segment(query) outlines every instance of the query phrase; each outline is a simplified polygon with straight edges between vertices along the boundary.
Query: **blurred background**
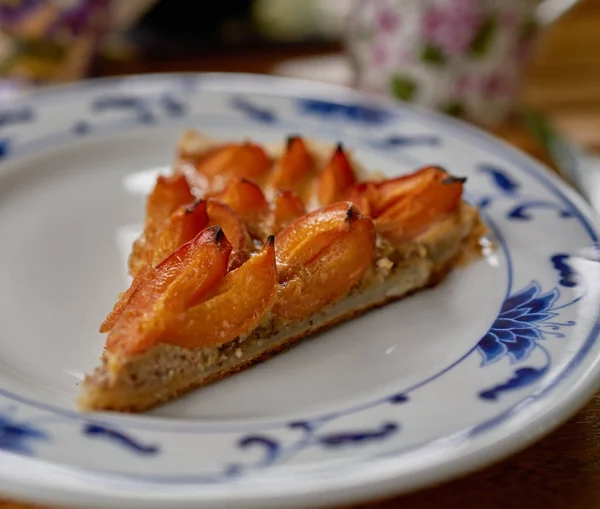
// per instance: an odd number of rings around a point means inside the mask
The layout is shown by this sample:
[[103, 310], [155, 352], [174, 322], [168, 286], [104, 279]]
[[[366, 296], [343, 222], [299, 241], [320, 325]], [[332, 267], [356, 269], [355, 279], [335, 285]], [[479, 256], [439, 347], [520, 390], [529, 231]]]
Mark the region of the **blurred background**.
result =
[[208, 3], [195, 0], [0, 0], [0, 103], [33, 88], [87, 78], [144, 73], [190, 71], [223, 71], [277, 74], [351, 86], [458, 115], [497, 134], [560, 169], [565, 166], [564, 150], [600, 153], [600, 0], [293, 0], [222, 0]]

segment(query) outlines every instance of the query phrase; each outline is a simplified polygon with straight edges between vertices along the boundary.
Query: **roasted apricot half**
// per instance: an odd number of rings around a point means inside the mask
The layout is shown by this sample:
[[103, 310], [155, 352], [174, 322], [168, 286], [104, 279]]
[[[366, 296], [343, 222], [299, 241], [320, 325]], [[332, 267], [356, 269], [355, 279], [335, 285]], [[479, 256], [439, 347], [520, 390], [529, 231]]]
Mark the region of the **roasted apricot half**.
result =
[[254, 329], [262, 318], [272, 307], [277, 295], [277, 276], [273, 237], [269, 237], [262, 250], [237, 269], [228, 273], [219, 285], [200, 303], [187, 310], [172, 326], [172, 332], [166, 336], [166, 341], [188, 348], [216, 347]]
[[375, 229], [372, 221], [362, 216], [357, 208], [349, 202], [342, 202], [317, 210], [298, 219], [276, 237], [276, 247], [280, 288], [276, 303], [273, 309], [274, 313], [286, 320], [298, 320], [309, 316], [345, 296], [360, 280], [372, 264], [375, 253]]
[[157, 264], [186, 242], [194, 238], [197, 234], [208, 226], [208, 222], [207, 205], [205, 201], [197, 201], [190, 205], [181, 207], [177, 210], [164, 222], [162, 227], [157, 233], [153, 248], [152, 265]]
[[230, 264], [229, 269], [232, 270], [238, 267], [247, 260], [250, 253], [251, 245], [251, 240], [248, 232], [244, 224], [232, 208], [220, 201], [209, 199], [207, 202], [208, 225], [213, 226], [220, 226], [223, 230], [232, 247], [232, 251], [229, 262]]
[[341, 144], [337, 146], [331, 159], [322, 171], [317, 181], [316, 191], [318, 200], [321, 205], [327, 205], [342, 200], [344, 196], [355, 183], [356, 179], [353, 169]]
[[244, 178], [238, 178], [233, 180], [220, 192], [214, 195], [212, 198], [227, 204], [240, 218], [247, 227], [252, 236], [257, 237], [261, 237], [264, 223], [267, 219], [269, 215], [269, 205], [261, 189], [256, 183]]
[[220, 227], [211, 227], [200, 232], [195, 238], [181, 246], [155, 267], [149, 269], [132, 283], [132, 288], [123, 295], [103, 325], [103, 330], [110, 330], [107, 340], [108, 351], [125, 353], [131, 355], [141, 353], [161, 339], [165, 333], [169, 333], [172, 322], [185, 311], [199, 302], [225, 278], [231, 247]]
[[375, 224], [377, 231], [393, 242], [398, 243], [404, 242], [417, 236], [451, 213], [456, 211], [460, 204], [465, 179], [453, 177], [439, 167], [427, 167], [407, 177], [386, 181], [380, 185], [381, 201], [380, 211], [376, 217]]
[[164, 222], [181, 206], [193, 203], [194, 199], [187, 181], [183, 175], [175, 175], [171, 176], [159, 176], [153, 190], [148, 197], [146, 204], [146, 215], [143, 233], [134, 243], [129, 260], [130, 273], [134, 276], [147, 265], [152, 262], [155, 238], [158, 232], [163, 226]]
[[422, 168], [412, 174], [379, 182], [362, 182], [352, 187], [346, 195], [346, 199], [353, 202], [364, 214], [374, 218], [377, 231], [393, 243], [403, 243], [422, 233], [449, 214], [457, 210], [460, 204], [465, 179], [452, 176], [441, 168], [432, 166]]
[[257, 144], [247, 142], [239, 144], [226, 144], [212, 149], [195, 161], [195, 168], [201, 174], [217, 189], [222, 188], [231, 178], [246, 178], [254, 180], [259, 180], [266, 175], [272, 165], [272, 161], [263, 149]]
[[360, 211], [365, 216], [373, 216], [374, 208], [377, 205], [379, 194], [376, 183], [372, 182], [362, 182], [355, 185], [347, 191], [344, 199], [353, 203]]
[[288, 139], [285, 152], [275, 166], [269, 180], [269, 185], [274, 188], [284, 190], [293, 190], [302, 195], [314, 170], [314, 160], [309, 152], [305, 143], [301, 137], [293, 136]]
[[306, 213], [304, 205], [302, 201], [298, 195], [292, 191], [288, 190], [281, 190], [276, 193], [272, 202], [272, 217], [271, 226], [273, 234], [276, 234], [280, 232], [288, 226], [296, 219]]

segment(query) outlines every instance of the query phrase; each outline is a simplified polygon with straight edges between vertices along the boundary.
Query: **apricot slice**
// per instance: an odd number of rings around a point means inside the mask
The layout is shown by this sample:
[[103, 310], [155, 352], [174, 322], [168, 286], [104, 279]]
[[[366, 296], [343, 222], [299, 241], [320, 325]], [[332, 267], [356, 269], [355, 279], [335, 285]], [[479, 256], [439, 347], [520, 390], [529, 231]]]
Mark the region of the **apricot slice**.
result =
[[275, 188], [285, 190], [294, 190], [300, 193], [314, 169], [314, 161], [305, 144], [301, 137], [295, 136], [289, 138], [287, 142], [286, 150], [275, 167], [272, 173], [269, 181], [269, 185]]
[[393, 243], [400, 243], [408, 241], [429, 228], [440, 219], [457, 210], [461, 199], [465, 179], [451, 176], [442, 168], [431, 166], [420, 169], [412, 174], [379, 182], [362, 182], [352, 187], [346, 194], [346, 198], [357, 206], [363, 214], [368, 215], [374, 219], [377, 231]]
[[145, 266], [133, 280], [129, 288], [120, 295], [119, 299], [105, 319], [99, 328], [99, 332], [105, 333], [111, 330], [129, 302], [132, 296], [136, 293], [138, 289], [148, 278], [152, 270], [152, 266]]
[[360, 213], [350, 202], [340, 202], [314, 211], [298, 218], [284, 230], [276, 236], [276, 250], [278, 262], [284, 265], [294, 266], [307, 263], [319, 254], [330, 242], [341, 234], [350, 230], [351, 224]]
[[273, 312], [285, 320], [298, 320], [309, 316], [346, 295], [360, 280], [372, 264], [375, 254], [375, 231], [373, 223], [369, 218], [364, 218], [353, 204], [345, 201], [315, 211], [298, 219], [276, 237], [276, 247], [280, 288]]
[[462, 195], [464, 179], [452, 177], [440, 168], [426, 168], [408, 177], [382, 183], [380, 188], [383, 206], [375, 221], [376, 230], [394, 243], [400, 243], [411, 239], [426, 230], [442, 218], [458, 209]]
[[254, 329], [262, 318], [271, 308], [277, 295], [277, 276], [273, 237], [269, 237], [262, 250], [237, 269], [227, 274], [224, 279], [203, 302], [187, 310], [173, 326], [172, 332], [165, 336], [165, 341], [187, 348], [195, 348], [216, 347]]
[[356, 179], [354, 172], [341, 144], [337, 147], [331, 159], [321, 173], [317, 182], [317, 197], [321, 205], [327, 205], [342, 200], [344, 196], [355, 183]]
[[153, 249], [153, 266], [158, 263], [184, 243], [194, 238], [197, 234], [208, 226], [208, 221], [207, 206], [205, 201], [197, 201], [191, 205], [182, 207], [175, 211], [165, 222], [162, 228], [158, 231]]
[[[394, 204], [400, 199], [411, 196], [415, 197], [434, 192], [442, 188], [442, 183], [452, 178], [444, 169], [434, 166], [428, 166], [420, 169], [411, 174], [392, 179], [386, 180], [377, 184], [379, 196], [378, 195], [377, 216], [390, 206]], [[457, 189], [462, 190], [460, 184]], [[448, 189], [452, 189], [451, 185]]]
[[[188, 242], [183, 244], [175, 251], [160, 263], [160, 271], [157, 272], [158, 265], [155, 267], [149, 264], [143, 267], [133, 280], [130, 286], [126, 291], [122, 293], [119, 300], [115, 305], [105, 320], [101, 325], [100, 330], [101, 333], [108, 332], [113, 327], [133, 296], [141, 286], [147, 288], [147, 282], [157, 277], [157, 273], [174, 274], [188, 261], [193, 252], [194, 243]], [[205, 241], [204, 237], [196, 237], [196, 241]], [[221, 237], [225, 236], [221, 230]], [[231, 251], [231, 245], [227, 248]]]
[[205, 155], [195, 161], [196, 170], [206, 178], [214, 185], [220, 187], [232, 178], [246, 178], [256, 180], [260, 180], [272, 166], [272, 161], [262, 148], [258, 145], [247, 142], [239, 144], [226, 144], [208, 151]]
[[298, 195], [292, 191], [286, 190], [278, 191], [273, 199], [272, 216], [272, 230], [275, 235], [284, 229], [296, 219], [306, 213], [304, 205]]
[[133, 290], [125, 293], [121, 302], [117, 304], [105, 322], [108, 326], [112, 323], [107, 341], [107, 350], [132, 355], [141, 353], [157, 341], [170, 325], [184, 311], [203, 299], [225, 276], [231, 247], [220, 227], [211, 227], [202, 231], [193, 239], [183, 245], [155, 267], [150, 269], [136, 281]]
[[157, 233], [165, 222], [175, 210], [182, 206], [193, 202], [194, 198], [185, 177], [181, 174], [171, 176], [159, 176], [153, 190], [147, 198], [145, 223], [142, 235], [134, 242], [131, 254], [129, 258], [129, 265], [130, 273], [134, 276], [145, 266], [151, 262], [154, 242]]
[[345, 200], [353, 203], [360, 211], [365, 216], [372, 216], [374, 206], [378, 203], [379, 194], [376, 183], [372, 182], [362, 182], [349, 189], [345, 196]]
[[164, 220], [168, 218], [176, 209], [183, 205], [193, 202], [194, 198], [185, 177], [181, 175], [173, 175], [171, 176], [158, 176], [155, 186], [147, 201], [146, 208], [146, 222], [160, 226]]
[[223, 229], [224, 233], [232, 247], [232, 251], [229, 262], [230, 264], [229, 269], [232, 270], [238, 267], [248, 259], [251, 246], [251, 240], [247, 229], [233, 209], [227, 205], [219, 201], [209, 199], [207, 201], [208, 225], [213, 226], [218, 225]]
[[226, 204], [238, 215], [248, 228], [251, 234], [256, 237], [262, 236], [262, 225], [269, 215], [269, 206], [261, 189], [256, 183], [244, 178], [240, 178], [232, 181], [226, 186], [224, 190], [213, 196], [213, 198]]

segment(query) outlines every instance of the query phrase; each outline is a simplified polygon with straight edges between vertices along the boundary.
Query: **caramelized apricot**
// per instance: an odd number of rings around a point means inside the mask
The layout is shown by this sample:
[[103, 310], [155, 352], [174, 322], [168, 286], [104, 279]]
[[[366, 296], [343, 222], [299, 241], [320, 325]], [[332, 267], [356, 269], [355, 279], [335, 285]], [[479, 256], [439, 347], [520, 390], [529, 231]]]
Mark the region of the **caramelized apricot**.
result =
[[278, 262], [284, 265], [294, 266], [308, 263], [313, 259], [336, 238], [340, 235], [350, 230], [352, 223], [360, 214], [356, 208], [348, 202], [341, 202], [322, 208], [300, 217], [276, 236], [276, 250]]
[[372, 182], [362, 182], [350, 188], [345, 196], [345, 200], [353, 203], [360, 211], [364, 216], [372, 216], [373, 210], [373, 206], [378, 203], [379, 194], [376, 183]]
[[135, 277], [127, 290], [120, 295], [119, 299], [105, 319], [99, 328], [99, 332], [105, 333], [111, 330], [134, 294], [142, 284], [144, 282], [148, 279], [152, 271], [152, 266], [147, 265]]
[[147, 222], [160, 225], [166, 219], [179, 207], [194, 201], [193, 197], [186, 179], [181, 175], [174, 175], [170, 176], [158, 176], [155, 186], [148, 198], [146, 206], [146, 218]]
[[[156, 278], [158, 273], [169, 274], [174, 274], [184, 265], [188, 262], [193, 252], [195, 244], [191, 242], [187, 242], [182, 245], [175, 251], [160, 263], [160, 271], [157, 270], [158, 266], [154, 267], [148, 263], [135, 277], [126, 292], [122, 293], [119, 300], [100, 327], [100, 333], [108, 332], [114, 325], [133, 296], [141, 286], [148, 290], [148, 282]], [[196, 237], [196, 241], [204, 241], [206, 237]], [[221, 239], [224, 235], [221, 230]], [[231, 251], [231, 245], [227, 248]]]
[[240, 144], [228, 144], [217, 147], [209, 151], [202, 157], [195, 162], [196, 170], [200, 173], [216, 188], [222, 188], [225, 183], [233, 178], [246, 178], [256, 180], [260, 180], [270, 168], [272, 163], [265, 151], [258, 145], [247, 142]]
[[296, 219], [306, 213], [304, 205], [298, 195], [292, 191], [286, 190], [277, 192], [273, 200], [272, 217], [272, 231], [275, 235], [280, 232], [292, 223]]
[[203, 299], [223, 279], [226, 272], [231, 247], [220, 227], [212, 227], [202, 231], [193, 239], [183, 245], [155, 267], [148, 270], [142, 279], [138, 279], [133, 290], [123, 296], [128, 298], [122, 305], [119, 302], [105, 323], [112, 323], [107, 341], [107, 349], [113, 352], [117, 351], [131, 355], [140, 353], [156, 342], [181, 313]]
[[325, 167], [319, 177], [316, 190], [318, 200], [321, 205], [327, 205], [335, 202], [341, 200], [351, 187], [355, 184], [356, 180], [352, 167], [345, 153], [341, 144], [336, 149], [330, 161]]
[[375, 224], [377, 231], [393, 242], [400, 243], [415, 237], [434, 224], [440, 219], [457, 210], [460, 203], [463, 187], [464, 179], [456, 178], [449, 175], [441, 169], [430, 167], [422, 170], [408, 177], [386, 182], [380, 187], [383, 205], [376, 219]]
[[224, 279], [203, 302], [187, 310], [172, 327], [172, 332], [165, 336], [165, 341], [187, 348], [195, 348], [216, 347], [254, 329], [263, 316], [271, 309], [277, 295], [277, 276], [273, 237], [270, 237], [262, 250], [237, 269], [227, 274]]
[[377, 186], [379, 195], [378, 198], [379, 202], [376, 207], [376, 214], [379, 215], [386, 209], [405, 197], [413, 197], [422, 196], [429, 193], [438, 188], [438, 185], [449, 178], [450, 176], [444, 169], [434, 166], [428, 166], [420, 169], [410, 174], [380, 182]]
[[176, 209], [182, 206], [193, 202], [194, 198], [184, 175], [174, 175], [172, 176], [159, 176], [153, 190], [147, 199], [145, 224], [142, 235], [134, 242], [131, 254], [129, 258], [129, 265], [130, 273], [134, 276], [152, 260], [152, 251], [156, 235], [164, 223]]
[[207, 201], [208, 225], [213, 226], [217, 225], [222, 228], [233, 249], [230, 257], [230, 270], [238, 267], [248, 259], [251, 243], [251, 239], [245, 226], [231, 207], [219, 201], [209, 199]]
[[401, 243], [409, 240], [426, 230], [442, 218], [458, 209], [462, 195], [464, 179], [451, 176], [440, 167], [423, 167], [412, 174], [379, 182], [363, 182], [353, 186], [346, 195], [346, 199], [356, 204], [363, 214], [371, 216], [375, 221], [376, 230], [393, 243]]
[[314, 169], [314, 161], [305, 144], [301, 137], [296, 136], [288, 139], [286, 150], [275, 167], [269, 181], [269, 185], [277, 189], [290, 190], [294, 190], [300, 193], [302, 189], [306, 186], [308, 179]]
[[248, 228], [251, 234], [256, 237], [260, 237], [262, 233], [262, 225], [268, 216], [269, 212], [269, 206], [262, 191], [257, 184], [244, 178], [232, 180], [223, 190], [212, 197], [226, 204], [238, 215]]
[[153, 259], [152, 264], [156, 265], [168, 255], [174, 251], [183, 244], [192, 239], [201, 231], [208, 226], [207, 206], [205, 201], [197, 201], [191, 205], [182, 207], [175, 211], [165, 222], [157, 234], [155, 244], [153, 247]]
[[313, 212], [298, 219], [276, 237], [276, 247], [280, 287], [277, 300], [272, 311], [285, 320], [297, 320], [307, 317], [343, 297], [357, 284], [373, 262], [375, 251], [375, 232], [372, 220], [363, 217], [355, 206], [348, 202], [342, 202]]

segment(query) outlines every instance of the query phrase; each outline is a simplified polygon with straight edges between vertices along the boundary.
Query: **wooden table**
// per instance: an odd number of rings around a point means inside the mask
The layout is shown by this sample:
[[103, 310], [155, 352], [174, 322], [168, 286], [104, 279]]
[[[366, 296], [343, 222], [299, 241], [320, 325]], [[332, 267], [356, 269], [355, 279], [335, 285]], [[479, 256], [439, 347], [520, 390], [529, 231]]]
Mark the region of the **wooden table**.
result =
[[[583, 509], [600, 508], [600, 395], [597, 395], [583, 410], [552, 434], [526, 450], [493, 466], [459, 480], [402, 497], [355, 507], [367, 509], [388, 509], [400, 507], [427, 509], [482, 507], [488, 509], [532, 508], [549, 509]], [[600, 154], [600, 0], [583, 0], [583, 2], [546, 33], [535, 62], [529, 71], [523, 97], [523, 105], [544, 111], [565, 136]], [[256, 59], [233, 57], [227, 58], [202, 58], [189, 62], [118, 64], [105, 63], [102, 68], [105, 74], [176, 70], [218, 70], [268, 72], [275, 63], [289, 57], [290, 53], [260, 54]], [[521, 124], [515, 123], [497, 129], [497, 133], [541, 159], [548, 161], [546, 154]], [[0, 509], [24, 509], [29, 506], [0, 500]]]

